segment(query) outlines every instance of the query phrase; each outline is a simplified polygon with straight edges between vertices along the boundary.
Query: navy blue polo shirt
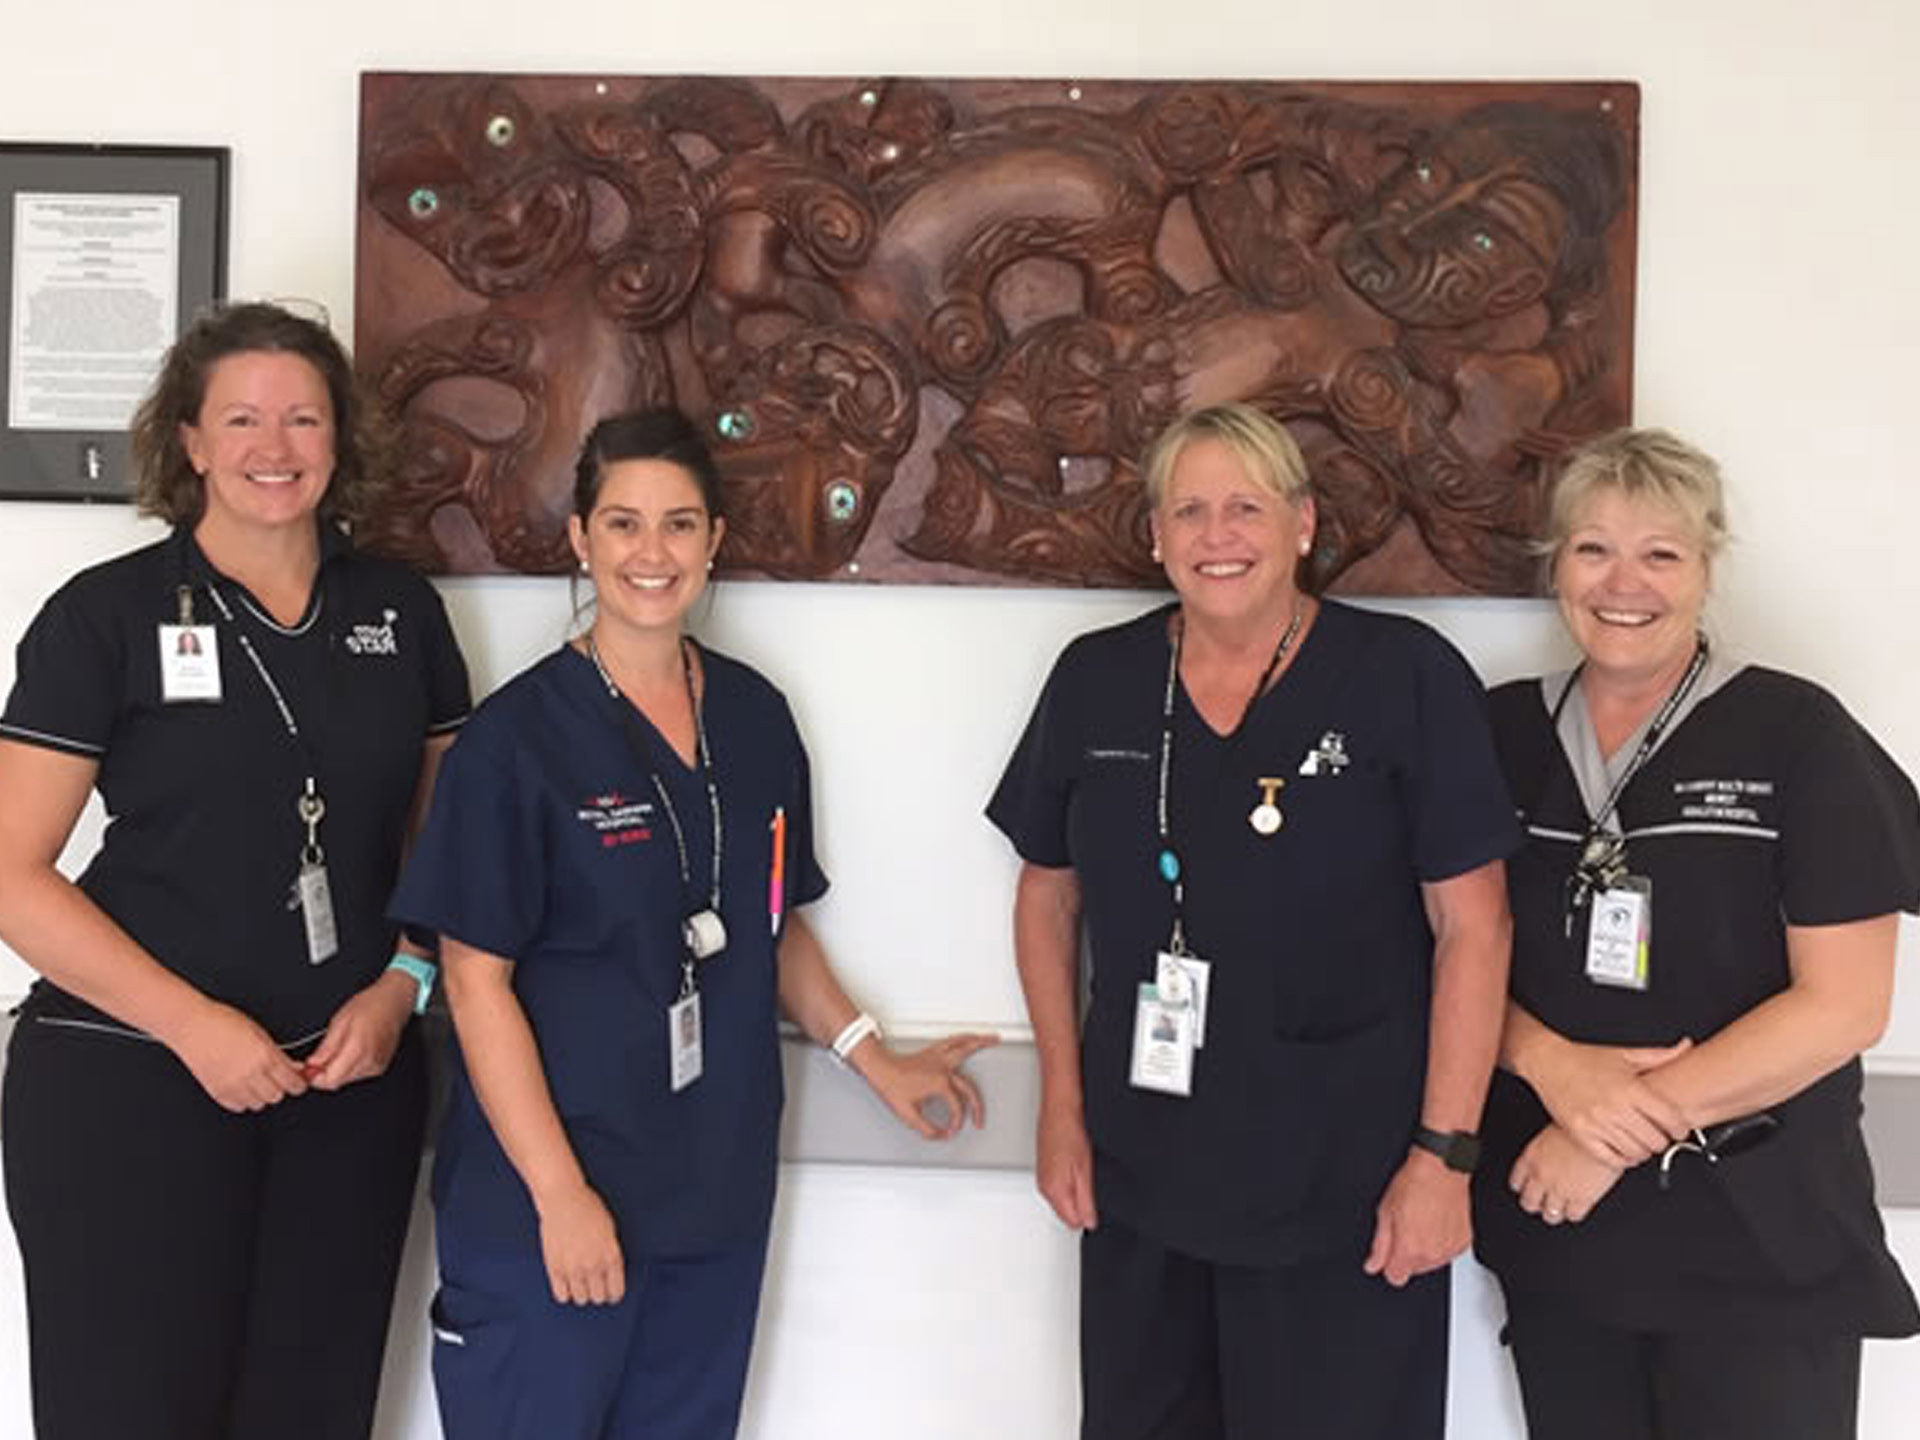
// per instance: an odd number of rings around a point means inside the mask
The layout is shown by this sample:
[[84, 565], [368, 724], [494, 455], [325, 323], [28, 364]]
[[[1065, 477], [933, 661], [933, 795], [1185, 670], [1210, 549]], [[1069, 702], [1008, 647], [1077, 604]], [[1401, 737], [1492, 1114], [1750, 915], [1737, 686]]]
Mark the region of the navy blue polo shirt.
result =
[[[335, 529], [321, 526], [322, 567], [306, 615], [282, 627], [237, 584], [214, 570], [187, 531], [77, 574], [48, 600], [18, 645], [16, 682], [0, 721], [0, 737], [92, 759], [109, 819], [101, 847], [77, 881], [82, 891], [157, 959], [200, 990], [249, 1014], [283, 1043], [322, 1031], [340, 1004], [379, 975], [392, 951], [393, 927], [383, 914], [400, 860], [425, 743], [460, 726], [470, 706], [466, 670], [436, 591], [401, 564], [362, 555]], [[339, 933], [339, 953], [321, 965], [309, 963], [302, 916], [288, 905], [307, 833], [294, 808], [310, 765], [327, 805], [321, 836]], [[158, 626], [177, 621], [181, 585], [191, 589], [195, 622], [215, 625], [222, 694], [217, 703], [168, 703], [162, 698]], [[118, 1023], [43, 980], [27, 1002], [29, 1017]], [[271, 696], [236, 641], [246, 633], [286, 697], [308, 749], [292, 741]], [[223, 620], [208, 591], [217, 585], [234, 619]]]
[[[814, 857], [808, 760], [783, 696], [752, 669], [705, 649], [703, 717], [722, 807], [722, 905], [728, 944], [699, 968], [704, 1030], [704, 1075], [685, 1091], [670, 1091], [667, 1017], [681, 984], [683, 916], [706, 904], [714, 848], [705, 782], [643, 718], [644, 760], [590, 659], [565, 646], [484, 701], [443, 764], [430, 815], [393, 902], [395, 918], [515, 962], [511, 984], [536, 1036], [553, 1100], [589, 1181], [619, 1218], [623, 1246], [633, 1253], [693, 1253], [759, 1237], [771, 1217], [781, 1093], [775, 932], [769, 902], [775, 812], [786, 813], [785, 907], [817, 900], [828, 884]], [[538, 1246], [532, 1203], [482, 1114], [463, 1064], [458, 1064], [435, 1166], [442, 1244]], [[665, 783], [686, 845], [692, 894], [683, 887], [674, 829], [657, 799], [649, 773]]]
[[[1197, 1056], [1191, 1097], [1144, 1092], [1127, 1083], [1137, 985], [1153, 980], [1156, 954], [1170, 939], [1171, 889], [1157, 874], [1156, 802], [1170, 607], [1073, 641], [1057, 663], [987, 812], [1027, 862], [1077, 872], [1092, 965], [1081, 1060], [1101, 1211], [1182, 1252], [1230, 1263], [1282, 1263], [1366, 1244], [1378, 1195], [1404, 1157], [1423, 1095], [1432, 945], [1420, 888], [1506, 856], [1520, 839], [1494, 756], [1481, 686], [1460, 656], [1432, 630], [1411, 620], [1326, 602], [1291, 666], [1231, 740], [1212, 732], [1179, 688], [1169, 801], [1172, 842], [1184, 865], [1188, 946], [1213, 964], [1206, 1047]], [[1267, 778], [1285, 779], [1276, 796], [1286, 821], [1275, 835], [1259, 835], [1248, 822]]]

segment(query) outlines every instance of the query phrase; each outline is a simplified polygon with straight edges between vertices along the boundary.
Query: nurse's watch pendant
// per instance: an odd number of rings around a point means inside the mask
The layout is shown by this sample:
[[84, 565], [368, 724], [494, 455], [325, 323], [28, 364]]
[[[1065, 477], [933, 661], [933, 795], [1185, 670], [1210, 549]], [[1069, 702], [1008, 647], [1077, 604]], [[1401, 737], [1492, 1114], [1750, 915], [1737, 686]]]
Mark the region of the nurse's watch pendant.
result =
[[1277, 803], [1277, 794], [1285, 783], [1284, 778], [1260, 777], [1255, 782], [1261, 793], [1261, 800], [1248, 815], [1248, 822], [1254, 831], [1263, 836], [1271, 836], [1283, 827], [1284, 817]]

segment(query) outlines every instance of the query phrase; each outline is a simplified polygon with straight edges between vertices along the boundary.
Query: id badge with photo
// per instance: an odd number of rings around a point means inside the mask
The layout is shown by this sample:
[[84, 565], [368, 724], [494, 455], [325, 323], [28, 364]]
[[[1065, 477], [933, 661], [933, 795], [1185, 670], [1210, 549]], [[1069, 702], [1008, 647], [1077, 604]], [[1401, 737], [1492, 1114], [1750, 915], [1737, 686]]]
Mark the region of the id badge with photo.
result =
[[216, 627], [212, 625], [182, 624], [163, 624], [157, 627], [162, 697], [164, 703], [219, 702], [222, 696]]
[[669, 1034], [670, 1084], [672, 1092], [678, 1093], [700, 1079], [703, 1072], [702, 1021], [700, 995], [697, 990], [685, 995], [670, 1007], [667, 1016]]
[[1134, 1087], [1182, 1097], [1191, 1095], [1194, 1050], [1194, 1008], [1190, 1003], [1172, 1004], [1162, 998], [1155, 984], [1143, 982], [1138, 986], [1132, 1055], [1129, 1079]]
[[1641, 876], [1628, 876], [1592, 897], [1585, 963], [1586, 978], [1597, 984], [1643, 991], [1648, 988], [1650, 971], [1651, 881]]
[[302, 863], [296, 882], [296, 895], [305, 930], [309, 961], [316, 966], [330, 959], [338, 952], [338, 934], [326, 868], [323, 864]]
[[1163, 950], [1157, 956], [1155, 986], [1161, 999], [1167, 1003], [1190, 1005], [1193, 1011], [1193, 1046], [1195, 1050], [1204, 1048], [1210, 984], [1210, 962], [1190, 954], [1175, 955]]

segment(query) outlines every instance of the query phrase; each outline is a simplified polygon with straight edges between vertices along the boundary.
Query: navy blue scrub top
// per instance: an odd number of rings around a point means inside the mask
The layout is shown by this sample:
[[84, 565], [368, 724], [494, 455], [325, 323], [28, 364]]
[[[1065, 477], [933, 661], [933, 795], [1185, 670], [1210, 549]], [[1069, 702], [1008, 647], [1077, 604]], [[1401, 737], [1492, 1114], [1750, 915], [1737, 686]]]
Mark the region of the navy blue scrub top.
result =
[[[1128, 1085], [1136, 992], [1170, 938], [1171, 891], [1157, 873], [1156, 791], [1171, 606], [1072, 642], [1057, 663], [987, 812], [1028, 863], [1076, 870], [1093, 965], [1081, 1060], [1101, 1211], [1185, 1253], [1228, 1263], [1279, 1264], [1365, 1244], [1380, 1191], [1405, 1156], [1423, 1093], [1432, 945], [1420, 888], [1511, 854], [1521, 840], [1492, 749], [1481, 686], [1461, 657], [1438, 635], [1414, 621], [1325, 602], [1289, 671], [1257, 704], [1235, 740], [1213, 733], [1179, 689], [1170, 800], [1172, 841], [1185, 870], [1187, 944], [1213, 966], [1206, 1046], [1196, 1057], [1192, 1096], [1178, 1099]], [[1247, 821], [1261, 797], [1259, 777], [1281, 777], [1282, 829], [1263, 837]], [[1308, 757], [1337, 745], [1345, 763]]]
[[[514, 962], [512, 986], [531, 1023], [556, 1107], [589, 1181], [614, 1212], [628, 1253], [689, 1254], [759, 1237], [770, 1220], [783, 1089], [777, 1030], [776, 943], [769, 903], [774, 813], [786, 810], [785, 906], [816, 900], [828, 886], [813, 853], [808, 760], [783, 695], [753, 670], [704, 648], [704, 721], [722, 808], [722, 909], [728, 944], [698, 968], [704, 1027], [704, 1075], [677, 1095], [669, 1090], [668, 1012], [681, 986], [682, 918], [707, 904], [713, 839], [706, 784], [643, 719], [649, 756], [643, 764], [592, 661], [566, 646], [499, 690], [479, 707], [442, 765], [431, 812], [394, 899], [393, 915], [412, 929], [437, 932]], [[443, 1241], [538, 1246], [532, 1203], [482, 1114], [456, 1047], [453, 1088], [439, 1144], [434, 1187]], [[665, 782], [686, 841], [692, 884], [684, 891], [673, 828], [656, 797], [647, 765]]]
[[[280, 626], [239, 585], [215, 570], [187, 531], [78, 573], [48, 600], [19, 643], [16, 682], [0, 723], [0, 737], [97, 761], [96, 783], [110, 819], [100, 847], [77, 883], [87, 896], [166, 967], [202, 992], [242, 1010], [285, 1044], [321, 1032], [343, 1002], [382, 974], [395, 931], [385, 915], [428, 741], [459, 729], [470, 707], [466, 671], [440, 600], [430, 584], [398, 563], [361, 554], [331, 525], [321, 524], [321, 567], [305, 616]], [[287, 904], [307, 834], [295, 811], [311, 758], [327, 809], [322, 831], [340, 951], [320, 966], [309, 962], [302, 915]], [[163, 699], [158, 627], [178, 620], [180, 586], [190, 587], [195, 622], [215, 627], [222, 696], [218, 702], [168, 703]], [[26, 1009], [33, 1018], [94, 1024], [119, 1022], [41, 979]], [[249, 637], [288, 702], [308, 748], [290, 738], [272, 698], [237, 641]], [[234, 618], [224, 620], [208, 593], [217, 584]]]

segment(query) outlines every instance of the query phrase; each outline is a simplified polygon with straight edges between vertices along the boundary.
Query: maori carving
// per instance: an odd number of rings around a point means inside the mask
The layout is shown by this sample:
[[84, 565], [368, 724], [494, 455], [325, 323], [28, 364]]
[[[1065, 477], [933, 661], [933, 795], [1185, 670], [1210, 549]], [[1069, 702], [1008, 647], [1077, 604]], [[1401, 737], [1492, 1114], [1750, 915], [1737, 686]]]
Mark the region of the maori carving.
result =
[[730, 511], [725, 567], [780, 578], [1150, 586], [1146, 502], [1135, 463], [1157, 432], [1185, 408], [1244, 398], [1284, 419], [1307, 453], [1323, 518], [1308, 579], [1331, 589], [1380, 593], [1530, 593], [1537, 581], [1530, 546], [1550, 462], [1574, 441], [1628, 419], [1638, 94], [1632, 86], [775, 80], [371, 75], [363, 78], [358, 320], [360, 363], [402, 433], [402, 467], [362, 538], [431, 570], [564, 570], [572, 456], [590, 423], [618, 407], [674, 402], [710, 423]]

